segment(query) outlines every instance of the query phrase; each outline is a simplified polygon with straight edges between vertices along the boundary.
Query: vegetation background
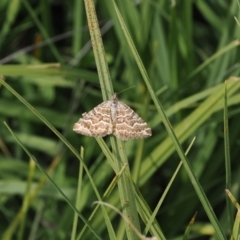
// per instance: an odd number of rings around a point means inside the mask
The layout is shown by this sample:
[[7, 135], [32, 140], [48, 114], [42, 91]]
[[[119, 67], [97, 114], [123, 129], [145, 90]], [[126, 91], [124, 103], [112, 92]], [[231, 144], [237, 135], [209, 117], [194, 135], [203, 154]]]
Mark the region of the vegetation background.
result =
[[[238, 78], [239, 74], [239, 42], [240, 28], [238, 23], [240, 8], [237, 0], [227, 1], [182, 1], [148, 0], [143, 1], [117, 0], [117, 5], [150, 79], [150, 83], [173, 127], [185, 152], [194, 136], [196, 139], [187, 155], [192, 168], [212, 207], [224, 237], [220, 237], [209, 218], [184, 168], [180, 169], [171, 186], [169, 182], [179, 163], [181, 161], [156, 109], [122, 30], [112, 1], [108, 0], [95, 1], [97, 15], [102, 34], [107, 63], [115, 93], [131, 87], [135, 87], [118, 95], [119, 99], [133, 108], [152, 127], [153, 137], [143, 140], [132, 140], [125, 143], [132, 178], [140, 192], [134, 193], [145, 201], [146, 212], [153, 212], [160, 200], [164, 201], [157, 211], [155, 226], [158, 230], [141, 231], [149, 236], [155, 235], [162, 239], [180, 239], [184, 236], [190, 239], [229, 239], [234, 226], [240, 226], [235, 218], [236, 209], [227, 201], [225, 189], [229, 187], [235, 198], [239, 199], [240, 168], [239, 159], [240, 140], [239, 107], [240, 98]], [[5, 81], [21, 96], [17, 98], [11, 89], [1, 84], [0, 119], [0, 234], [2, 239], [114, 239], [110, 233], [105, 215], [100, 210], [89, 223], [98, 238], [89, 229], [85, 230], [83, 221], [74, 219], [75, 211], [71, 208], [64, 197], [35, 165], [3, 123], [6, 122], [20, 141], [37, 160], [40, 165], [73, 204], [77, 201], [77, 206], [84, 218], [88, 219], [94, 208], [91, 204], [98, 199], [86, 174], [79, 166], [79, 161], [65, 142], [54, 134], [51, 127], [46, 126], [46, 121], [35, 115], [35, 110], [39, 113], [62, 134], [79, 153], [80, 146], [84, 148], [84, 160], [99, 194], [103, 195], [115, 175], [101, 144], [93, 138], [76, 134], [72, 130], [73, 125], [83, 113], [90, 110], [103, 101], [94, 54], [91, 47], [85, 5], [88, 1], [72, 0], [66, 1], [0, 0], [0, 75], [4, 75]], [[108, 209], [108, 215], [115, 233], [115, 239], [126, 239], [123, 221], [120, 215]], [[227, 78], [231, 87], [228, 93], [228, 133], [224, 125], [224, 82]], [[122, 210], [119, 201], [120, 196], [116, 185], [105, 201]], [[150, 222], [149, 218], [141, 218], [140, 222], [142, 230]], [[196, 217], [191, 229], [186, 231], [190, 221], [197, 211]], [[21, 97], [35, 108], [30, 109], [20, 101]], [[161, 197], [167, 187], [171, 187], [163, 200]], [[104, 137], [106, 144], [111, 149], [109, 137]], [[229, 144], [224, 146], [226, 137], [229, 132]], [[81, 189], [80, 199], [76, 200], [76, 194]]]

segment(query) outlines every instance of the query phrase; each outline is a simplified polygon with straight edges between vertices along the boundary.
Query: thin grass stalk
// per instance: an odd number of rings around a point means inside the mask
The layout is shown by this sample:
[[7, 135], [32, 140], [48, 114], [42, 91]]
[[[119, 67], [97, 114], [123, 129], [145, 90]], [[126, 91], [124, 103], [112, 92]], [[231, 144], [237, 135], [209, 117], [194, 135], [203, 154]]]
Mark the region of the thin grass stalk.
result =
[[235, 240], [239, 238], [240, 228], [240, 206], [236, 199], [232, 194], [230, 191], [231, 190], [226, 189], [225, 191], [228, 197], [236, 208], [237, 209], [237, 213], [236, 214], [234, 223], [233, 228], [231, 235], [231, 240]]
[[[81, 196], [82, 185], [83, 177], [83, 168], [82, 164], [79, 163], [79, 167], [78, 182], [77, 188], [76, 201], [75, 205], [76, 209], [80, 210]], [[78, 215], [75, 211], [74, 216], [74, 217], [72, 229], [71, 240], [75, 240], [76, 239], [76, 235], [78, 222]], [[82, 159], [84, 159], [84, 150], [81, 146], [81, 149], [80, 154]]]
[[[87, 16], [90, 35], [96, 63], [100, 82], [102, 89], [103, 99], [107, 100], [108, 91], [111, 91], [113, 94], [113, 89], [109, 71], [108, 66], [106, 60], [104, 48], [99, 27], [94, 4], [93, 0], [85, 0], [85, 5]], [[132, 185], [128, 178], [123, 174], [118, 183], [119, 189], [119, 194], [124, 214], [125, 214], [138, 230], [140, 233], [140, 226], [134, 195], [132, 189]], [[116, 141], [113, 137], [110, 137], [111, 145], [113, 150], [113, 154], [115, 155], [117, 160], [115, 164], [117, 172], [121, 172], [120, 171], [124, 165], [128, 165], [128, 161], [126, 155], [125, 148], [123, 142], [117, 139]], [[125, 222], [126, 232], [127, 236], [129, 240], [138, 238], [136, 234], [131, 227], [127, 222]], [[128, 166], [126, 169], [127, 173], [131, 174]]]
[[75, 0], [74, 1], [74, 5], [73, 24], [73, 31], [74, 33], [73, 38], [72, 49], [72, 53], [74, 57], [75, 58], [78, 53], [81, 49], [82, 43], [82, 34], [79, 33], [79, 29], [83, 26], [83, 11], [84, 7], [83, 5], [83, 1]]
[[[2, 49], [4, 41], [6, 38], [9, 32], [11, 32], [11, 26], [13, 25], [17, 15], [20, 8], [20, 1], [16, 0], [8, 2], [8, 6], [6, 11], [4, 14], [5, 15], [4, 22], [2, 23], [0, 35], [0, 49]], [[6, 16], [5, 14], [6, 13]]]
[[[154, 213], [153, 211], [152, 215], [148, 221], [148, 222], [145, 228], [144, 233], [146, 235], [150, 228], [153, 223], [153, 221], [155, 218], [165, 198], [177, 175], [182, 165], [182, 162], [180, 162], [177, 167], [170, 180], [162, 195], [160, 200], [155, 208]], [[195, 137], [190, 144], [187, 150], [186, 151], [185, 155], [187, 155], [191, 148], [195, 140]]]
[[182, 148], [177, 138], [167, 117], [161, 104], [157, 98], [150, 83], [148, 75], [141, 60], [137, 51], [134, 45], [130, 35], [117, 6], [114, 0], [112, 0], [113, 4], [124, 34], [126, 38], [130, 48], [142, 75], [149, 92], [161, 118], [169, 135], [173, 142], [179, 156], [183, 163], [185, 169], [202, 204], [210, 220], [213, 225], [217, 235], [221, 239], [225, 239], [225, 238], [217, 218], [199, 182], [197, 178], [192, 170], [188, 160], [185, 156]]
[[[134, 186], [134, 189], [137, 201], [139, 213], [141, 217], [141, 218], [146, 225], [150, 221], [151, 217], [153, 214], [150, 208], [139, 190], [135, 184], [133, 182]], [[166, 239], [162, 230], [158, 222], [154, 217], [153, 222], [149, 230], [153, 236], [158, 236], [161, 240], [165, 240]], [[146, 233], [145, 229], [143, 233]]]
[[177, 89], [178, 85], [178, 78], [177, 59], [177, 46], [176, 35], [178, 38], [179, 32], [178, 34], [177, 22], [176, 17], [177, 19], [176, 12], [177, 12], [176, 7], [172, 6], [171, 8], [170, 27], [170, 33], [169, 42], [171, 47], [169, 50], [169, 56], [170, 54], [169, 60], [171, 68], [170, 74], [171, 74], [170, 80], [171, 88], [176, 89]]
[[101, 32], [99, 28], [98, 21], [96, 14], [94, 3], [92, 0], [85, 0], [85, 5], [88, 23], [89, 30], [91, 39], [92, 47], [94, 54], [95, 60], [97, 67], [98, 75], [102, 92], [103, 98], [104, 101], [108, 100], [111, 96], [109, 96], [109, 93], [113, 93], [113, 88], [109, 71], [108, 66], [106, 60], [104, 48], [101, 36]]
[[190, 232], [191, 228], [193, 225], [196, 219], [197, 215], [197, 214], [196, 212], [190, 221], [186, 229], [183, 237], [182, 240], [187, 240], [191, 238], [189, 235], [190, 235]]
[[[229, 134], [228, 115], [228, 88], [227, 90], [228, 85], [226, 81], [225, 80], [224, 97], [224, 120], [223, 118], [224, 126], [224, 143], [225, 163], [225, 169], [226, 173], [225, 182], [225, 188], [230, 190], [231, 192], [231, 162], [230, 151]], [[230, 229], [233, 224], [233, 220], [231, 203], [228, 197], [226, 196], [227, 209], [228, 227], [227, 229], [231, 230]]]
[[221, 56], [227, 53], [231, 50], [238, 47], [240, 45], [240, 41], [239, 40], [235, 40], [233, 41], [224, 47], [219, 50], [219, 51], [215, 53], [200, 65], [191, 72], [188, 77], [187, 80], [190, 80], [203, 70], [205, 68], [211, 64], [214, 61], [218, 60], [220, 56]]
[[20, 211], [21, 212], [21, 216], [20, 227], [18, 233], [18, 240], [24, 239], [23, 238], [24, 234], [24, 230], [26, 226], [26, 219], [28, 211], [30, 204], [30, 195], [31, 183], [32, 183], [35, 170], [35, 165], [34, 161], [30, 159], [29, 162], [29, 169], [27, 182], [26, 191], [24, 195], [24, 197], [22, 207]]
[[[123, 173], [126, 167], [127, 166], [123, 166], [123, 167], [119, 173], [117, 174], [109, 185], [105, 192], [104, 191], [103, 198], [102, 196], [103, 201], [110, 195], [112, 191], [115, 187], [118, 182], [119, 179]], [[100, 207], [100, 205], [99, 206], [98, 204], [92, 212], [89, 218], [88, 217], [88, 221], [91, 221], [96, 215], [97, 214]], [[82, 229], [77, 238], [76, 239], [76, 240], [80, 240], [82, 237], [84, 233], [87, 228], [86, 224]], [[110, 239], [116, 239], [116, 237], [112, 238]]]

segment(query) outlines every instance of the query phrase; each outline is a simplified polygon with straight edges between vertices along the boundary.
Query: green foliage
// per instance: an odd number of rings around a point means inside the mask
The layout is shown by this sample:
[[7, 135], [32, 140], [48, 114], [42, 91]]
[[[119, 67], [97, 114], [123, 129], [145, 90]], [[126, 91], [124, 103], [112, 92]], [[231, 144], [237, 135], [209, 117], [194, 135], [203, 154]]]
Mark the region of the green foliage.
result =
[[[1, 130], [0, 141], [0, 189], [1, 197], [0, 208], [1, 216], [0, 235], [3, 239], [136, 239], [154, 236], [158, 239], [197, 239], [204, 237], [215, 239], [239, 239], [239, 199], [239, 138], [240, 134], [239, 113], [240, 92], [239, 71], [239, 7], [237, 1], [154, 1], [104, 0], [96, 2], [94, 11], [91, 0], [54, 2], [44, 1], [0, 1], [1, 18], [0, 45], [1, 52], [0, 63], [1, 86], [0, 117]], [[72, 126], [82, 114], [108, 98], [115, 92], [134, 86], [117, 97], [134, 109], [152, 127], [153, 136], [143, 140], [133, 140], [123, 143], [111, 136], [99, 139], [78, 135], [72, 131]], [[183, 153], [188, 149], [187, 158]]]

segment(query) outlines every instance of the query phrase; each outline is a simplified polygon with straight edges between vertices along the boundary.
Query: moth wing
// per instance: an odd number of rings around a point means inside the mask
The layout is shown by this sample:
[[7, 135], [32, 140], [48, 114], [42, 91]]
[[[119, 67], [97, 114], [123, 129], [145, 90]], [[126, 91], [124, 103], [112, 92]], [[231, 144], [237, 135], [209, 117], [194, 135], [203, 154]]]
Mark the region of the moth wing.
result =
[[150, 128], [144, 120], [128, 106], [122, 102], [118, 101], [118, 105], [117, 107], [115, 123], [113, 127], [113, 133], [114, 135], [122, 140], [126, 141], [132, 139], [146, 138], [151, 136], [152, 132]]
[[112, 134], [112, 130], [111, 109], [111, 101], [105, 101], [97, 106], [87, 113], [82, 114], [82, 118], [81, 118], [75, 123], [73, 127], [73, 131], [77, 132], [77, 133], [89, 136], [96, 137], [103, 137], [107, 135]]

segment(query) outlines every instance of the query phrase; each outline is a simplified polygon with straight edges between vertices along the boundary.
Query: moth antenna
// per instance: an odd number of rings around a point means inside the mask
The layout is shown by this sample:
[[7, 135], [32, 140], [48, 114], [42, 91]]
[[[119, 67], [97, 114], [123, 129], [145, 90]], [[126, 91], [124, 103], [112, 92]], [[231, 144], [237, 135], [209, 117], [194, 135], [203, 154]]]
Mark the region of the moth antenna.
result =
[[125, 91], [135, 87], [136, 86], [133, 86], [129, 87], [115, 94], [117, 94], [117, 95]]

